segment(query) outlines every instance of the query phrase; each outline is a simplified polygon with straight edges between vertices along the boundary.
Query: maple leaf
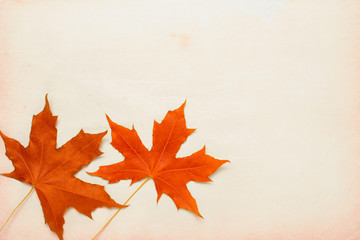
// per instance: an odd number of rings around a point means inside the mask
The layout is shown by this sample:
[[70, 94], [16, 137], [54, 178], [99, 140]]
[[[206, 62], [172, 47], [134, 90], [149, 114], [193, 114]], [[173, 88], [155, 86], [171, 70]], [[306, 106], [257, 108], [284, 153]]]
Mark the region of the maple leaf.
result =
[[195, 200], [190, 193], [186, 185], [189, 181], [206, 182], [211, 181], [208, 176], [215, 172], [218, 168], [229, 160], [218, 160], [210, 156], [205, 154], [205, 147], [190, 156], [181, 158], [175, 157], [178, 151], [189, 135], [193, 133], [196, 129], [187, 129], [184, 114], [185, 101], [179, 108], [173, 111], [169, 111], [161, 123], [154, 121], [153, 134], [153, 145], [150, 152], [142, 143], [134, 127], [131, 130], [115, 123], [107, 116], [107, 119], [111, 128], [112, 140], [111, 145], [124, 155], [125, 159], [118, 163], [106, 166], [101, 166], [98, 171], [89, 174], [97, 176], [109, 180], [109, 183], [114, 183], [121, 180], [132, 179], [131, 184], [148, 177], [153, 178], [158, 195], [157, 200], [158, 202], [163, 193], [167, 194], [174, 202], [177, 208], [184, 208], [196, 214], [201, 217]]
[[66, 209], [73, 206], [79, 212], [91, 218], [91, 212], [99, 207], [124, 207], [115, 202], [105, 191], [103, 186], [87, 183], [73, 176], [76, 173], [85, 165], [89, 164], [93, 159], [102, 154], [98, 149], [103, 137], [107, 133], [92, 134], [86, 133], [82, 130], [73, 138], [58, 149], [56, 147], [57, 130], [55, 126], [57, 120], [57, 116], [53, 116], [51, 112], [47, 97], [44, 109], [37, 115], [33, 116], [29, 145], [25, 148], [17, 140], [7, 137], [0, 131], [1, 136], [4, 141], [6, 149], [6, 154], [13, 164], [15, 168], [13, 172], [2, 175], [21, 181], [34, 186], [38, 197], [41, 203], [46, 223], [49, 225], [50, 229], [58, 235], [59, 239], [63, 239], [64, 214]]

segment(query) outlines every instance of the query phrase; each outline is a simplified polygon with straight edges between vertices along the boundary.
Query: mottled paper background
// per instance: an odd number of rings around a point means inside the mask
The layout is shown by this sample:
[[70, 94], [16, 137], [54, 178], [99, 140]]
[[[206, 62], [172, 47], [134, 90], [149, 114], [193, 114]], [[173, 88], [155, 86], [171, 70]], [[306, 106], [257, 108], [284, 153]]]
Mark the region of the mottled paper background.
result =
[[[172, 201], [164, 195], [157, 205], [155, 189], [150, 181], [131, 201], [131, 207], [121, 212], [98, 239], [168, 239], [305, 240], [360, 240], [360, 125], [360, 60], [359, 37], [360, 2], [356, 0], [176, 0], [51, 0], [1, 0], [0, 6], [0, 130], [27, 145], [32, 116], [43, 109], [45, 93], [49, 93], [50, 104], [54, 114], [58, 115], [58, 146], [62, 145], [81, 129], [94, 133], [108, 129], [105, 112], [117, 123], [130, 127], [134, 124], [147, 147], [151, 146], [153, 120], [161, 120], [168, 110], [176, 108], [187, 98], [185, 111], [188, 126], [198, 129], [182, 147], [179, 156], [189, 155], [206, 144], [207, 153], [218, 158], [232, 160], [212, 176], [214, 183], [204, 184], [192, 183], [188, 185], [198, 204], [204, 220], [184, 210], [177, 211]], [[48, 240], [57, 238], [44, 223], [41, 207], [36, 194], [32, 194], [0, 235], [1, 240]], [[94, 212], [92, 220], [71, 209], [65, 215], [64, 238], [70, 240], [90, 239], [116, 210], [99, 209]], [[13, 209], [26, 194], [31, 187], [17, 181], [0, 176], [0, 225], [4, 222]], [[100, 149], [106, 153], [76, 175], [80, 178], [93, 183], [106, 184], [102, 179], [88, 176], [85, 171], [95, 171], [99, 166], [122, 160], [122, 156], [110, 146], [109, 133]], [[111, 196], [123, 203], [139, 184], [129, 187], [129, 182], [125, 182], [105, 186]], [[13, 167], [0, 143], [0, 172], [11, 172]]]

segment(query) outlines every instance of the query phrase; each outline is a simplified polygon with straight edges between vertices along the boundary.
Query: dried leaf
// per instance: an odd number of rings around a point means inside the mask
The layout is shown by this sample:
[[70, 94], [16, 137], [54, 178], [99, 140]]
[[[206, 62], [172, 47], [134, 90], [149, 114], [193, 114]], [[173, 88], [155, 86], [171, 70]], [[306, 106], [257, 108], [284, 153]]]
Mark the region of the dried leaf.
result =
[[6, 150], [6, 154], [15, 167], [14, 171], [3, 175], [23, 182], [34, 186], [42, 206], [45, 219], [51, 230], [57, 234], [59, 239], [63, 239], [64, 214], [66, 209], [73, 206], [79, 212], [91, 218], [91, 212], [99, 207], [123, 207], [110, 198], [110, 197], [105, 191], [103, 186], [87, 183], [73, 176], [76, 173], [84, 166], [89, 164], [93, 159], [102, 154], [98, 148], [106, 132], [95, 134], [85, 133], [82, 129], [76, 136], [59, 148], [56, 148], [57, 130], [55, 126], [57, 120], [57, 116], [53, 116], [50, 109], [48, 101], [46, 96], [46, 103], [43, 111], [33, 117], [30, 139], [29, 145], [25, 148], [16, 140], [6, 136], [0, 131], [1, 136], [5, 143]]
[[215, 172], [222, 164], [230, 161], [224, 160], [218, 160], [210, 156], [205, 154], [205, 147], [199, 151], [187, 157], [177, 159], [176, 155], [182, 145], [190, 134], [194, 132], [194, 129], [187, 129], [184, 115], [185, 102], [181, 107], [173, 111], [169, 111], [161, 123], [154, 122], [153, 135], [153, 145], [150, 151], [144, 146], [134, 128], [130, 129], [124, 127], [116, 124], [107, 116], [112, 132], [112, 146], [118, 150], [125, 157], [124, 161], [111, 165], [100, 167], [98, 171], [90, 174], [109, 180], [109, 183], [114, 183], [121, 180], [130, 179], [132, 180], [131, 184], [139, 181], [150, 176], [154, 181], [158, 195], [157, 199], [158, 201], [163, 193], [167, 194], [174, 202], [178, 209], [183, 208], [191, 211], [201, 217], [195, 200], [191, 195], [186, 185], [189, 181], [206, 182], [211, 181], [208, 176]]

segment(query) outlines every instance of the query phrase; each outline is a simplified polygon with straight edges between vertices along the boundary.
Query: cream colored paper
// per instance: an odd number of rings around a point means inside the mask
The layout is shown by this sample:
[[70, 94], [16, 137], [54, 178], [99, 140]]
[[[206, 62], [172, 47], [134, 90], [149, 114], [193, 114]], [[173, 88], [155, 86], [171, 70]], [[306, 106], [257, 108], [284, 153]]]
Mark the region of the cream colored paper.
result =
[[[360, 238], [360, 114], [359, 29], [360, 3], [355, 0], [295, 0], [291, 1], [231, 0], [165, 0], [132, 1], [98, 0], [51, 1], [39, 0], [20, 1], [2, 0], [0, 6], [0, 130], [27, 145], [32, 115], [40, 112], [44, 105], [44, 96], [48, 93], [52, 111], [58, 117], [58, 147], [75, 136], [81, 128], [92, 133], [109, 130], [105, 116], [105, 112], [116, 122], [127, 127], [134, 125], [146, 146], [151, 146], [153, 120], [161, 121], [168, 110], [177, 108], [186, 99], [185, 113], [188, 126], [197, 129], [182, 147], [179, 156], [188, 155], [206, 145], [207, 153], [217, 158], [230, 160], [232, 164], [225, 164], [212, 178], [214, 182], [208, 184], [188, 183], [204, 220], [185, 210], [177, 211], [172, 201], [165, 195], [156, 205], [156, 191], [151, 181], [130, 201], [131, 206], [118, 215], [99, 238], [103, 240], [124, 239], [138, 239], [275, 240], [285, 239], [298, 240], [355, 240]], [[36, 194], [32, 194], [0, 234], [0, 239], [13, 240], [48, 240], [57, 238], [44, 223], [43, 213]], [[99, 209], [94, 212], [92, 220], [71, 209], [65, 214], [64, 238], [68, 240], [91, 239], [116, 210]], [[13, 210], [31, 187], [17, 181], [0, 176], [0, 225]], [[103, 180], [87, 175], [84, 171], [95, 171], [100, 166], [120, 161], [124, 158], [110, 146], [111, 137], [107, 134], [100, 149], [105, 153], [76, 175], [82, 180], [105, 185]], [[109, 194], [120, 203], [124, 202], [140, 183], [128, 188], [129, 182], [106, 185]], [[0, 172], [10, 172], [13, 168], [5, 153], [4, 145], [0, 142]]]

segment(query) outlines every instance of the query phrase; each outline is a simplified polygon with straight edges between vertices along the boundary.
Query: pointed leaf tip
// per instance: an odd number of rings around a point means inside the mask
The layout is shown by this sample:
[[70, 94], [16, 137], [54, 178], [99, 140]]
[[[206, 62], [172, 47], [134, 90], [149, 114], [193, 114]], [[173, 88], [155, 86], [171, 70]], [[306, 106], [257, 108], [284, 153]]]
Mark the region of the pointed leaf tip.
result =
[[180, 109], [184, 109], [184, 108], [186, 104], [186, 99], [179, 108]]
[[86, 173], [92, 176], [97, 176], [95, 175], [96, 171], [94, 172], [90, 172], [86, 171]]
[[106, 118], [109, 124], [110, 125], [114, 123], [106, 113], [105, 116], [106, 114]]
[[48, 98], [48, 94], [46, 94], [45, 97], [45, 108], [50, 108]]
[[100, 138], [102, 138], [107, 134], [108, 130], [105, 131], [98, 134], [102, 137]]
[[204, 145], [202, 149], [200, 150], [205, 153], [206, 151], [206, 146]]
[[6, 135], [1, 131], [0, 130], [0, 135], [4, 142], [5, 142], [6, 139], [8, 139], [10, 138]]

